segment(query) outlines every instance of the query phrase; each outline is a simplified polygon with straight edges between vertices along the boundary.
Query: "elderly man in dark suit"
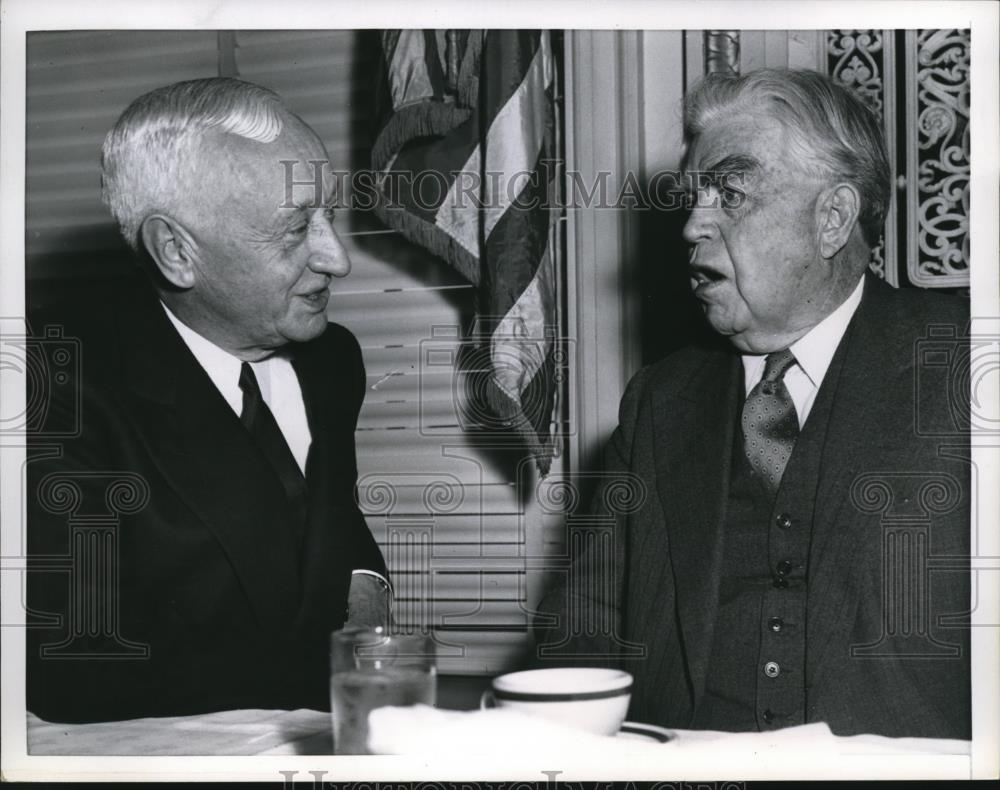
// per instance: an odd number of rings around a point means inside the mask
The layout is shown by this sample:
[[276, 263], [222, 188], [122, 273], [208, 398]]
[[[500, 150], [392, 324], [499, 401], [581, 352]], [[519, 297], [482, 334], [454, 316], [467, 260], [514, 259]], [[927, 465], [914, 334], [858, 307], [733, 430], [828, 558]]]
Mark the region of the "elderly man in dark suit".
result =
[[890, 200], [891, 175], [877, 120], [853, 94], [817, 72], [760, 70], [741, 77], [711, 75], [686, 98], [687, 162], [696, 196], [686, 228], [691, 287], [720, 343], [684, 349], [643, 370], [629, 383], [606, 459], [607, 480], [631, 485], [638, 496], [628, 513], [613, 513], [614, 498], [598, 492], [598, 508], [614, 525], [613, 550], [601, 555], [599, 540], [577, 558], [568, 582], [545, 599], [537, 657], [546, 664], [576, 660], [619, 665], [636, 675], [630, 718], [668, 726], [732, 731], [763, 730], [822, 720], [837, 734], [871, 733], [960, 738], [970, 737], [969, 608], [969, 469], [961, 410], [963, 385], [927, 398], [917, 367], [921, 340], [944, 336], [959, 354], [968, 319], [968, 303], [957, 298], [893, 289], [865, 272]]
[[104, 196], [127, 241], [144, 263], [145, 276], [49, 316], [34, 316], [38, 325], [56, 323], [80, 344], [80, 398], [54, 399], [49, 420], [78, 410], [79, 434], [53, 447], [35, 436], [28, 471], [29, 610], [28, 709], [47, 720], [78, 721], [186, 714], [233, 708], [328, 708], [328, 637], [347, 620], [370, 625], [386, 621], [390, 594], [384, 562], [356, 504], [354, 431], [366, 384], [360, 348], [349, 331], [326, 320], [330, 282], [349, 273], [350, 262], [333, 226], [333, 181], [315, 167], [329, 158], [318, 136], [269, 90], [230, 78], [177, 83], [141, 96], [127, 108], [105, 140], [102, 158]]

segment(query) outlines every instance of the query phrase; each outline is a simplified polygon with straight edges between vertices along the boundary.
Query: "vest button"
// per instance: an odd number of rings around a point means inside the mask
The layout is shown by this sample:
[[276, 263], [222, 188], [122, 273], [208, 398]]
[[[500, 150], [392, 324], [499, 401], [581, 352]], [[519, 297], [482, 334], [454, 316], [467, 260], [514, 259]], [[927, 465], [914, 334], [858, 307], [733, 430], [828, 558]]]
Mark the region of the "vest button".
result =
[[775, 717], [774, 713], [770, 709], [766, 709], [762, 715], [764, 722], [768, 724], [772, 723]]
[[776, 523], [779, 528], [784, 529], [789, 529], [792, 525], [792, 520], [790, 516], [786, 513], [782, 513], [776, 517]]
[[772, 678], [777, 677], [780, 673], [780, 667], [777, 663], [772, 661], [773, 662], [767, 662], [764, 666], [764, 673], [767, 677]]
[[773, 617], [768, 622], [768, 626], [771, 631], [777, 633], [781, 632], [784, 626], [784, 622], [781, 618]]
[[773, 581], [773, 587], [777, 589], [784, 589], [788, 587], [788, 581], [783, 577], [776, 577]]
[[776, 568], [778, 575], [785, 576], [789, 574], [793, 568], [793, 563], [788, 560], [783, 560], [777, 564]]

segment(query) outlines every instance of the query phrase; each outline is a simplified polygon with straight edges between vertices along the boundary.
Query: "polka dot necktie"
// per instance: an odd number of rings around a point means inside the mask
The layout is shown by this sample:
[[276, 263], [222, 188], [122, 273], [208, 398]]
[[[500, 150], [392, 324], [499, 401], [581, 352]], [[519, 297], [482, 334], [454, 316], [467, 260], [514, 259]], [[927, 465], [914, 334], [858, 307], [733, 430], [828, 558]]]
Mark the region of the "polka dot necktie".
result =
[[742, 420], [745, 453], [752, 467], [761, 478], [772, 494], [777, 491], [785, 468], [790, 457], [799, 431], [798, 420], [794, 404], [783, 380], [784, 373], [797, 361], [788, 349], [767, 355], [762, 379], [750, 392], [743, 407]]

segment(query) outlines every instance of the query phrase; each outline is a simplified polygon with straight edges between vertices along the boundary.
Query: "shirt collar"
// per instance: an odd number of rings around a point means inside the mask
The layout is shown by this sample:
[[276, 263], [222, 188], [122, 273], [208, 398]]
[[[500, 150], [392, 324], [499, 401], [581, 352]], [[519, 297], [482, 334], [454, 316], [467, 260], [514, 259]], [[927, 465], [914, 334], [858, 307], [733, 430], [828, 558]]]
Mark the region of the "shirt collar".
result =
[[[800, 368], [815, 388], [819, 388], [840, 342], [862, 298], [865, 277], [862, 276], [851, 295], [837, 308], [790, 347]], [[752, 382], [760, 381], [765, 360], [765, 355], [743, 354], [742, 359], [746, 381], [749, 389]]]
[[841, 305], [790, 347], [799, 366], [818, 390], [840, 342], [861, 300], [864, 286], [864, 277], [861, 277], [853, 292]]
[[179, 320], [161, 300], [162, 307], [185, 343], [220, 392], [238, 414], [242, 408], [242, 392], [239, 387], [239, 380], [241, 369], [241, 360], [216, 345]]

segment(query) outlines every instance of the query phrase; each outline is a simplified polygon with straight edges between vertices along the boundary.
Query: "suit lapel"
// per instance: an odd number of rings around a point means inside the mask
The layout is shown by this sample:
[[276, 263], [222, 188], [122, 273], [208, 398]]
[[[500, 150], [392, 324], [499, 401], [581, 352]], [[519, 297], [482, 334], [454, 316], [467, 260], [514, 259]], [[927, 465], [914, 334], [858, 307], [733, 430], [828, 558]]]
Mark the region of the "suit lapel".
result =
[[218, 540], [225, 552], [260, 624], [283, 629], [298, 597], [296, 564], [289, 533], [285, 527], [286, 509], [279, 485], [233, 412], [169, 322], [157, 301], [147, 298], [126, 301], [121, 326], [123, 340], [122, 379], [129, 392], [126, 400], [149, 452], [168, 483]]
[[684, 649], [692, 681], [695, 706], [703, 691], [716, 615], [722, 553], [722, 542], [737, 406], [742, 377], [738, 355], [723, 352], [711, 355], [692, 375], [681, 391], [681, 397], [672, 398], [661, 392], [653, 398], [658, 493], [664, 510], [668, 551], [676, 584], [677, 609]]
[[306, 566], [315, 554], [316, 540], [323, 535], [322, 525], [326, 518], [324, 503], [330, 464], [330, 442], [329, 395], [326, 390], [323, 373], [315, 344], [307, 344], [296, 348], [292, 362], [301, 390], [306, 410], [311, 439], [306, 468], [306, 476], [309, 498], [309, 507], [303, 545], [311, 548], [301, 558]]
[[862, 539], [866, 521], [859, 517], [851, 503], [851, 488], [856, 477], [868, 471], [885, 435], [872, 436], [871, 425], [893, 425], [901, 399], [912, 395], [908, 392], [897, 392], [895, 382], [902, 380], [908, 360], [889, 355], [886, 350], [900, 347], [891, 337], [892, 321], [879, 291], [887, 287], [869, 276], [862, 301], [840, 345], [830, 373], [839, 365], [839, 374], [825, 379], [819, 396], [833, 399], [819, 470], [809, 568], [808, 673], [813, 679], [821, 676], [820, 664], [833, 652], [832, 646], [849, 644], [848, 633], [853, 625], [859, 587], [852, 579], [857, 565], [854, 553], [867, 543]]

